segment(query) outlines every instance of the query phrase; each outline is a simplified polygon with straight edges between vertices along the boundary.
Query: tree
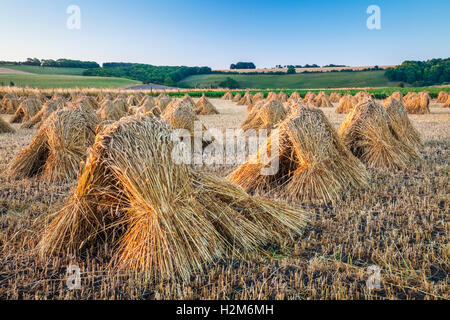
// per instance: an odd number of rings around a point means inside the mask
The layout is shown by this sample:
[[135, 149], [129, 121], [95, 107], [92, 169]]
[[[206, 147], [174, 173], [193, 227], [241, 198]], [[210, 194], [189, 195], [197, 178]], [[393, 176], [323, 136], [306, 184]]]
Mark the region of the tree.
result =
[[169, 86], [173, 86], [174, 84], [174, 83], [173, 79], [169, 76], [167, 76], [166, 78], [165, 76], [164, 85]]
[[287, 74], [296, 74], [296, 70], [294, 66], [290, 65], [292, 66], [288, 66]]
[[256, 67], [254, 63], [250, 62], [239, 62], [235, 64], [232, 64], [230, 67], [230, 69], [256, 69]]
[[385, 75], [390, 81], [401, 81], [416, 85], [425, 85], [440, 84], [450, 80], [450, 58], [445, 59], [433, 59], [426, 61], [405, 61], [400, 65], [390, 69], [386, 70]]
[[56, 61], [51, 59], [43, 59], [42, 61], [41, 59], [41, 64], [39, 64], [43, 67], [55, 67], [56, 63]]
[[200, 74], [208, 74], [212, 72], [211, 68], [207, 67], [197, 67], [175, 66], [156, 66], [143, 64], [123, 63], [116, 63], [104, 63], [102, 68], [96, 68], [88, 69], [83, 72], [83, 75], [88, 76], [118, 77], [127, 78], [144, 82], [145, 83], [152, 83], [168, 85], [169, 82], [173, 85], [179, 82], [188, 76]]
[[27, 58], [27, 60], [21, 64], [35, 66], [40, 66], [41, 63], [39, 59], [35, 58]]
[[236, 89], [239, 88], [239, 83], [235, 80], [229, 77], [228, 76], [225, 80], [219, 83], [219, 87], [224, 88], [232, 89]]

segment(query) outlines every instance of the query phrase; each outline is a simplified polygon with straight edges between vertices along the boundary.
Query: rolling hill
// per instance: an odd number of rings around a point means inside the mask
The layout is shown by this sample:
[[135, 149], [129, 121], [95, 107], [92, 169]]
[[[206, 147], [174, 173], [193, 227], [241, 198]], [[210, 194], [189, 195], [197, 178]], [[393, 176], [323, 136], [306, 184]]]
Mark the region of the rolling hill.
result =
[[256, 88], [260, 89], [275, 88], [297, 89], [306, 88], [341, 88], [364, 87], [393, 87], [397, 85], [397, 82], [390, 82], [384, 75], [384, 71], [366, 71], [362, 72], [338, 72], [316, 73], [308, 73], [285, 75], [258, 75], [216, 74], [196, 75], [188, 77], [175, 84], [180, 87], [191, 88], [203, 88], [216, 87], [228, 77], [236, 80], [239, 84], [240, 88]]
[[[0, 73], [0, 86], [9, 85], [13, 82], [15, 86], [38, 88], [116, 88], [127, 87], [141, 84], [142, 82], [123, 78], [105, 77], [82, 76], [82, 74], [85, 69], [77, 68], [58, 68], [18, 65], [2, 65], [2, 70], [8, 69], [12, 70], [11, 73], [4, 72]], [[14, 73], [13, 71], [26, 72], [27, 73]]]

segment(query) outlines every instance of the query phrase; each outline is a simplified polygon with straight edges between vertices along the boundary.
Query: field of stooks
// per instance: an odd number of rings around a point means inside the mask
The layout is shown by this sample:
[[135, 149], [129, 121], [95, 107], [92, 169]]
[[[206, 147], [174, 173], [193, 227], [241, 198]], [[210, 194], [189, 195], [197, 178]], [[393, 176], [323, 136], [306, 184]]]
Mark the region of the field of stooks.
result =
[[[449, 221], [450, 92], [447, 86], [436, 98], [427, 92], [395, 93], [382, 101], [362, 90], [356, 94], [280, 92], [250, 93], [226, 92], [221, 99], [212, 99], [198, 94], [176, 98], [165, 93], [110, 90], [41, 90], [0, 87], [0, 299], [448, 299], [450, 262]], [[175, 163], [172, 156], [175, 146], [171, 133], [175, 129], [184, 129], [194, 136], [196, 120], [201, 122], [201, 130], [217, 129], [267, 130], [270, 134], [257, 151], [240, 164], [202, 165]], [[77, 266], [81, 276], [78, 289], [67, 287], [68, 266]], [[268, 163], [261, 160], [277, 156], [279, 168], [271, 174], [262, 174]], [[206, 138], [201, 144], [205, 147], [218, 141]]]

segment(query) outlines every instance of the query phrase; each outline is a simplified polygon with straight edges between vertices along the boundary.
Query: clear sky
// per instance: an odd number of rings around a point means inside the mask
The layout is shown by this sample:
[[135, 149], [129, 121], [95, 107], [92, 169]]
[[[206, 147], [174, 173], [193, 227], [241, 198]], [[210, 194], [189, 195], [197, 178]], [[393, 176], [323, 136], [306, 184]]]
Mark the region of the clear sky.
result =
[[[135, 62], [162, 65], [209, 66], [215, 68], [227, 68], [232, 63], [240, 61], [252, 61], [259, 67], [272, 67], [278, 64], [307, 64], [383, 65], [397, 64], [409, 59], [424, 60], [436, 57], [445, 58], [450, 56], [450, 0], [369, 0], [340, 1], [334, 0], [275, 0], [271, 1], [257, 0], [115, 0], [0, 0], [0, 60], [24, 60], [29, 57], [58, 59], [63, 58], [96, 61], [100, 63], [107, 61]], [[66, 12], [68, 5], [78, 5], [81, 10], [81, 30], [70, 30], [65, 26], [69, 16]], [[381, 30], [369, 30], [365, 24], [369, 16], [366, 12], [369, 5], [378, 5], [381, 10]]]

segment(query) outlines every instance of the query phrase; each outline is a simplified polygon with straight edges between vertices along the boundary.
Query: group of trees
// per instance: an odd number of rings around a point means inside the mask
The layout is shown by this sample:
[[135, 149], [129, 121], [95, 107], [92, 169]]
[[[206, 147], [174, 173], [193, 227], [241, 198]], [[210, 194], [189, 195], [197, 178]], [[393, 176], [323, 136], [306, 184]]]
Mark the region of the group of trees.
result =
[[296, 74], [296, 69], [295, 67], [291, 65], [292, 66], [288, 66], [288, 69], [286, 73], [289, 74]]
[[256, 69], [256, 67], [254, 63], [250, 62], [239, 62], [235, 64], [231, 64], [230, 69]]
[[41, 64], [41, 63], [40, 59], [34, 58], [26, 58], [28, 59], [24, 62], [18, 64], [20, 64], [34, 66], [40, 66]]
[[399, 81], [408, 83], [417, 86], [423, 86], [446, 83], [450, 82], [450, 58], [445, 59], [434, 59], [426, 61], [405, 61], [400, 65], [390, 69], [385, 72], [386, 77], [391, 81]]
[[[320, 66], [316, 64], [308, 64], [304, 65], [293, 65], [294, 68], [320, 68]], [[329, 67], [346, 67], [346, 65], [339, 65], [333, 64], [330, 64], [323, 66], [324, 68]], [[276, 65], [276, 68], [287, 68], [291, 67], [291, 65]]]
[[307, 64], [303, 66], [299, 65], [297, 65], [296, 68], [320, 68], [320, 66], [316, 64], [312, 64], [312, 65]]
[[235, 80], [229, 77], [228, 76], [225, 80], [219, 83], [218, 87], [222, 88], [235, 89], [239, 88], [239, 83]]
[[[295, 74], [297, 73], [296, 66], [290, 65], [284, 67], [287, 68], [287, 71], [272, 71], [260, 72], [254, 71], [242, 73], [237, 71], [211, 71], [211, 74], [216, 74], [239, 75], [278, 75]], [[349, 68], [341, 69], [337, 69], [326, 71], [320, 69], [314, 70], [302, 70], [301, 73], [326, 73], [353, 72], [376, 71], [382, 70], [377, 65], [373, 67], [369, 67], [362, 69], [353, 69]]]
[[251, 71], [243, 73], [242, 72], [234, 71], [221, 71], [215, 70], [210, 72], [212, 73], [210, 74], [218, 74], [237, 75], [284, 75], [287, 73], [284, 71], [268, 71], [264, 72], [256, 71]]
[[330, 64], [323, 66], [324, 68], [331, 67], [348, 67], [345, 65], [339, 65], [333, 64]]
[[0, 65], [20, 65], [20, 63], [15, 61], [0, 61]]
[[[297, 68], [320, 68], [320, 66], [316, 64], [312, 64], [312, 65], [307, 64], [303, 66], [301, 65], [292, 65], [292, 67]], [[276, 68], [287, 68], [291, 67], [291, 65], [276, 65]]]
[[151, 83], [173, 86], [178, 82], [191, 75], [206, 74], [211, 73], [211, 68], [207, 67], [197, 67], [175, 66], [156, 66], [144, 64], [126, 63], [118, 63], [113, 62], [109, 63], [104, 63], [102, 68], [87, 69], [83, 74], [87, 76], [118, 77], [126, 78], [141, 81], [146, 84]]
[[29, 58], [24, 62], [18, 64], [34, 66], [51, 67], [77, 68], [83, 68], [87, 69], [100, 67], [98, 63], [91, 61], [85, 61], [65, 59], [60, 59], [56, 60], [50, 59], [45, 59]]

